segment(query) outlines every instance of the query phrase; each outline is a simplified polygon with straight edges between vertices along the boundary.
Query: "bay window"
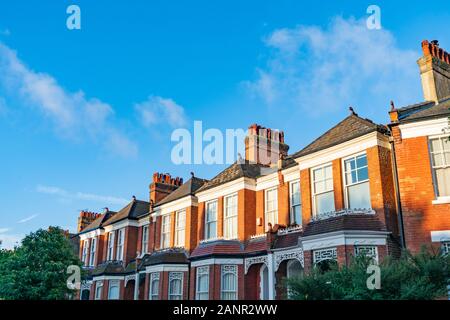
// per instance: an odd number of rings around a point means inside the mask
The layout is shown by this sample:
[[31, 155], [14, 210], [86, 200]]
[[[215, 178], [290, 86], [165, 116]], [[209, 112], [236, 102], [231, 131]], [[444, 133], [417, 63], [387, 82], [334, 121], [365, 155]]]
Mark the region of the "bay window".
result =
[[196, 300], [208, 300], [209, 298], [209, 266], [204, 266], [202, 267], [197, 267], [196, 280]]
[[438, 197], [450, 197], [450, 146], [449, 135], [441, 137], [430, 139], [430, 145], [431, 159], [434, 178], [435, 183], [435, 187], [436, 193]]
[[344, 183], [347, 207], [350, 209], [370, 209], [371, 205], [369, 181], [367, 156], [366, 153], [365, 154], [353, 156], [344, 160]]
[[160, 277], [160, 273], [158, 272], [156, 273], [151, 273], [150, 276], [149, 298], [149, 300], [159, 300], [159, 295]]
[[297, 180], [290, 183], [290, 221], [291, 225], [302, 225], [302, 213], [301, 200], [300, 185], [300, 181]]
[[182, 300], [183, 288], [183, 273], [181, 272], [169, 272], [169, 294], [168, 299], [171, 300]]
[[238, 284], [237, 271], [237, 265], [221, 265], [221, 300], [237, 300], [237, 288]]
[[95, 300], [100, 300], [102, 298], [103, 282], [104, 281], [98, 281], [96, 282], [95, 293]]
[[170, 215], [166, 215], [162, 217], [161, 234], [161, 248], [166, 248], [170, 247], [171, 227], [171, 219]]
[[119, 287], [120, 283], [119, 280], [111, 280], [109, 281], [108, 300], [118, 300], [119, 298]]
[[215, 201], [207, 202], [206, 207], [205, 228], [205, 239], [212, 239], [217, 237], [217, 200]]
[[236, 239], [238, 236], [238, 205], [237, 201], [238, 197], [237, 194], [225, 197], [224, 227], [224, 235], [225, 239]]
[[332, 165], [330, 164], [318, 168], [312, 169], [312, 187], [314, 211], [317, 216], [319, 216], [322, 214], [335, 211], [334, 191], [333, 184], [333, 180]]
[[185, 209], [180, 211], [176, 212], [175, 229], [175, 246], [178, 247], [184, 247], [185, 245], [185, 231], [186, 217], [186, 213]]
[[277, 188], [273, 188], [265, 191], [265, 225], [267, 226], [269, 222], [273, 226], [278, 223], [278, 197]]

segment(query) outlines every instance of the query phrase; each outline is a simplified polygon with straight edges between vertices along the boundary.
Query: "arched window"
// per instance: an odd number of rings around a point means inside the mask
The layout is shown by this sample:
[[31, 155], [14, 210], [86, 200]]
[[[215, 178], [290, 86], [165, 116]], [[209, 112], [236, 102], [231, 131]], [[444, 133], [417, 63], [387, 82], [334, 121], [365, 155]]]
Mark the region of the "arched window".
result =
[[289, 260], [287, 264], [287, 277], [290, 278], [297, 278], [302, 276], [303, 274], [303, 268], [301, 264], [298, 260]]
[[151, 273], [150, 278], [149, 298], [151, 300], [159, 300], [159, 291], [160, 277], [160, 273]]
[[221, 274], [221, 300], [237, 300], [237, 265], [222, 265]]
[[182, 293], [183, 273], [181, 272], [170, 272], [169, 275], [169, 300], [182, 300]]

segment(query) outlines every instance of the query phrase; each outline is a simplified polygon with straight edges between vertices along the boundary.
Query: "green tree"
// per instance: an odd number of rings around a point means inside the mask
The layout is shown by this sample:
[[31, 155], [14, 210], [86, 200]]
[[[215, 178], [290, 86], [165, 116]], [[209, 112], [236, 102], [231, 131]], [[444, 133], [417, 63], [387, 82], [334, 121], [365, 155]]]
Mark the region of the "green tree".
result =
[[43, 300], [66, 299], [73, 291], [67, 288], [66, 282], [68, 277], [66, 270], [69, 265], [77, 265], [81, 267], [81, 263], [73, 251], [73, 247], [65, 235], [62, 229], [55, 227], [51, 227], [47, 230], [41, 229], [34, 233], [27, 235], [22, 241], [20, 246], [11, 251], [1, 251], [0, 256], [0, 299]]
[[437, 252], [423, 248], [416, 256], [405, 251], [398, 260], [388, 256], [380, 265], [381, 289], [369, 290], [366, 283], [369, 276], [366, 271], [371, 262], [367, 257], [354, 257], [349, 266], [338, 267], [333, 265], [328, 272], [324, 272], [315, 267], [308, 275], [298, 278], [285, 280], [285, 285], [288, 290], [290, 299], [301, 300], [421, 300], [435, 299], [446, 296], [447, 292], [447, 282], [450, 277], [450, 256], [446, 257]]

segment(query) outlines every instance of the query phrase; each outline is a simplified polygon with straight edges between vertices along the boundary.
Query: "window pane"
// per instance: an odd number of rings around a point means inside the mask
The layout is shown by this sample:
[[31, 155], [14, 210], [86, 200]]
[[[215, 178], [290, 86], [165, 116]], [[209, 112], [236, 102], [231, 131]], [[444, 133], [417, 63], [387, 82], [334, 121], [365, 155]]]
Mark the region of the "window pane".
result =
[[367, 156], [365, 155], [361, 155], [356, 158], [356, 166], [359, 168], [363, 167], [368, 165], [367, 160]]
[[449, 168], [443, 169], [435, 169], [438, 188], [438, 196], [442, 197], [443, 196], [450, 196], [450, 166]]
[[323, 168], [318, 168], [320, 169], [316, 169], [313, 171], [313, 175], [314, 181], [322, 180], [324, 179], [323, 172]]
[[431, 148], [432, 152], [437, 152], [442, 151], [441, 144], [441, 143], [439, 139], [432, 139], [431, 142]]
[[449, 137], [444, 137], [443, 140], [443, 147], [444, 151], [450, 151], [450, 141]]
[[358, 169], [357, 174], [358, 172], [358, 180], [356, 181], [362, 181], [367, 180], [369, 179], [368, 174], [368, 167], [364, 167], [366, 168]]
[[316, 210], [317, 214], [321, 214], [323, 213], [335, 211], [334, 194], [334, 192], [329, 192], [321, 194], [320, 194], [316, 196]]
[[443, 159], [443, 154], [441, 153], [435, 153], [437, 154], [432, 154], [432, 159], [433, 165], [434, 167], [441, 166], [444, 164]]
[[348, 187], [348, 191], [349, 203], [350, 209], [366, 209], [371, 208], [369, 182], [365, 182]]

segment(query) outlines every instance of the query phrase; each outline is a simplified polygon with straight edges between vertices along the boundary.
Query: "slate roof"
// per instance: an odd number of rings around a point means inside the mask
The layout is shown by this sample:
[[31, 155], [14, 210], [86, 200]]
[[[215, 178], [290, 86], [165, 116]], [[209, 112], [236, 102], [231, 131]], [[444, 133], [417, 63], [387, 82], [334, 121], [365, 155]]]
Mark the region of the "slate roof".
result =
[[357, 114], [353, 113], [352, 114], [340, 122], [304, 148], [290, 157], [297, 158], [303, 156], [325, 149], [370, 133], [376, 131], [383, 133], [387, 133], [388, 131], [387, 127], [375, 123], [368, 119], [359, 117]]
[[107, 212], [102, 214], [93, 221], [84, 229], [79, 233], [82, 234], [96, 229], [102, 227], [105, 221], [106, 221], [117, 213], [118, 212], [110, 211], [108, 210]]
[[155, 205], [158, 206], [171, 202], [189, 195], [192, 195], [208, 181], [206, 180], [195, 177], [193, 177], [185, 183], [174, 191], [172, 192], [164, 198], [159, 202]]
[[140, 216], [145, 214], [149, 212], [150, 208], [150, 206], [149, 202], [144, 201], [140, 200], [134, 200], [134, 199], [116, 214], [114, 215], [103, 224], [104, 226], [113, 224], [114, 223], [128, 218], [129, 219], [136, 219]]
[[237, 161], [233, 164], [224, 170], [211, 180], [206, 182], [202, 187], [197, 190], [197, 193], [220, 185], [243, 177], [254, 178], [258, 178], [261, 174], [261, 169], [267, 167], [260, 164], [251, 163], [246, 160], [241, 162]]
[[202, 243], [197, 246], [194, 250], [191, 255], [191, 260], [198, 257], [209, 256], [231, 256], [244, 254], [243, 245], [240, 241], [236, 240], [219, 240], [211, 242]]
[[187, 254], [184, 249], [176, 248], [167, 250], [157, 251], [150, 254], [146, 254], [143, 258], [139, 266], [139, 268], [152, 265], [165, 264], [185, 264], [189, 263]]
[[402, 108], [397, 109], [399, 122], [402, 123], [419, 121], [436, 118], [440, 118], [450, 116], [450, 97], [441, 100], [438, 105], [435, 102], [429, 101], [407, 106]]
[[99, 265], [91, 271], [91, 276], [110, 275], [119, 275], [121, 274], [130, 273], [130, 271], [126, 271], [124, 267], [123, 266], [121, 261], [108, 261]]

